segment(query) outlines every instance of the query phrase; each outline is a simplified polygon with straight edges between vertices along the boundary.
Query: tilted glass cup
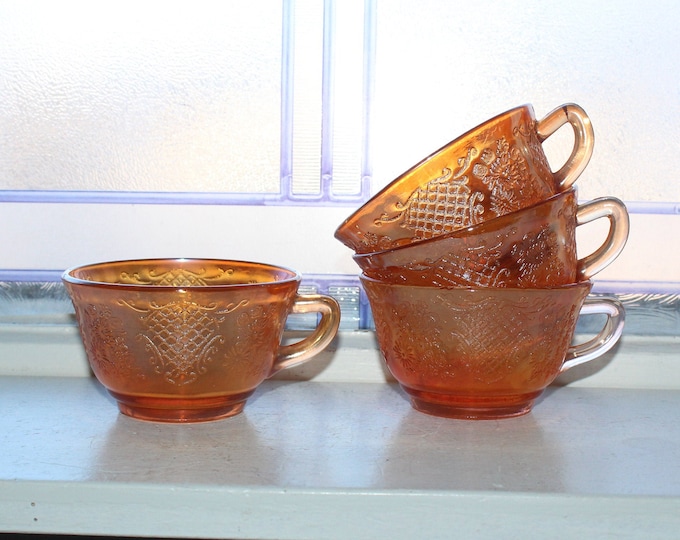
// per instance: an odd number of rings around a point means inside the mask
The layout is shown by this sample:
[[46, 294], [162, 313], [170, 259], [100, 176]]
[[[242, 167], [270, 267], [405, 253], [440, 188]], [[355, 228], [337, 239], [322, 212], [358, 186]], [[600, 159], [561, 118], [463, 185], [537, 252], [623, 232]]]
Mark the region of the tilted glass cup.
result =
[[[336, 335], [340, 319], [340, 307], [333, 298], [323, 295], [301, 295], [297, 292], [301, 277], [297, 272], [277, 266], [253, 262], [205, 259], [151, 259], [100, 263], [69, 269], [61, 277], [72, 300], [88, 360], [94, 374], [116, 400], [122, 413], [139, 419], [166, 422], [200, 422], [232, 416], [241, 412], [248, 398], [262, 381], [283, 369], [306, 361], [324, 349]], [[281, 344], [286, 319], [290, 313], [321, 313], [317, 327], [301, 341], [285, 345]]]
[[[594, 132], [588, 116], [577, 104], [563, 104], [537, 122], [531, 104], [517, 107], [490, 119], [452, 141], [395, 179], [345, 220], [335, 231], [335, 237], [357, 253], [380, 251], [462, 229], [532, 205], [572, 186], [590, 161], [594, 144]], [[571, 154], [561, 168], [553, 173], [541, 145], [546, 139], [566, 123], [574, 130], [574, 143]]]
[[[587, 280], [605, 268], [617, 258], [626, 244], [629, 232], [629, 217], [624, 203], [613, 197], [604, 197], [578, 205], [575, 188], [571, 188], [535, 205], [462, 230], [375, 253], [355, 254], [353, 259], [367, 276], [388, 282], [440, 286], [547, 287]], [[609, 231], [603, 243], [589, 255], [577, 259], [576, 228], [604, 217], [609, 221]]]

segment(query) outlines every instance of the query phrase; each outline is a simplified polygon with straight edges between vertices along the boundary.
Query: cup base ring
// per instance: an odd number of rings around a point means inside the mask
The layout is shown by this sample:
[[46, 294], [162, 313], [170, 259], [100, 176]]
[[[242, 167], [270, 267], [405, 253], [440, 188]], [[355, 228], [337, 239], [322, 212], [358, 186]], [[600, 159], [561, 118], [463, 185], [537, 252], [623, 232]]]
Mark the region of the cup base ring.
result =
[[494, 397], [490, 398], [477, 396], [460, 396], [421, 391], [403, 387], [409, 395], [412, 407], [416, 410], [431, 415], [456, 419], [477, 420], [510, 418], [524, 415], [530, 412], [536, 399], [543, 391], [519, 395]]
[[247, 399], [253, 392], [249, 392], [235, 395], [207, 398], [184, 399], [170, 398], [144, 397], [118, 394], [109, 390], [110, 394], [116, 399], [119, 410], [124, 415], [140, 420], [167, 423], [194, 423], [215, 421], [237, 415], [243, 411]]

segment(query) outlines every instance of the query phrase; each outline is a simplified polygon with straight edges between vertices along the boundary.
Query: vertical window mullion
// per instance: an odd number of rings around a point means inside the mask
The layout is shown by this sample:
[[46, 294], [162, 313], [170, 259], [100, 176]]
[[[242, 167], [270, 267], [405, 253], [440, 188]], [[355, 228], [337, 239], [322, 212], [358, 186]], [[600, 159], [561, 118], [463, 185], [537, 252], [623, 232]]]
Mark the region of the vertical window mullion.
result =
[[294, 10], [293, 35], [293, 62], [292, 163], [292, 194], [314, 194], [320, 192], [322, 132], [321, 128], [322, 120], [323, 49], [324, 31], [324, 3], [317, 0], [296, 0]]
[[332, 193], [338, 195], [361, 194], [363, 171], [363, 154], [366, 131], [365, 112], [366, 108], [364, 87], [365, 27], [365, 0], [345, 0], [340, 2], [333, 2], [334, 10], [332, 53], [331, 104], [333, 113], [331, 130], [332, 166]]

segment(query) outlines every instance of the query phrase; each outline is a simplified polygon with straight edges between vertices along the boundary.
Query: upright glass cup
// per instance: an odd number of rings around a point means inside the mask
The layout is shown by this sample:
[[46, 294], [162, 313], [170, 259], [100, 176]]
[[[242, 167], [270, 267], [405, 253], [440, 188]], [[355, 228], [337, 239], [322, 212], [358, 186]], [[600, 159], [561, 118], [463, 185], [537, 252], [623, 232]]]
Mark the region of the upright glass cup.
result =
[[[121, 412], [134, 418], [163, 422], [201, 422], [232, 416], [242, 411], [247, 400], [262, 381], [280, 370], [306, 361], [324, 349], [336, 335], [340, 319], [340, 308], [332, 297], [321, 295], [301, 295], [296, 293], [302, 276], [291, 270], [263, 263], [210, 259], [151, 259], [100, 263], [69, 269], [61, 277], [72, 300], [89, 363], [96, 377], [117, 401]], [[317, 327], [305, 339], [289, 345], [280, 344], [286, 319], [290, 313], [321, 313]]]
[[[620, 302], [610, 298], [586, 299], [593, 284], [585, 282], [543, 289], [430, 287], [387, 283], [361, 276], [374, 318], [378, 343], [388, 369], [408, 395], [414, 409], [434, 415], [465, 419], [505, 418], [529, 413], [536, 399], [558, 375], [575, 366], [599, 357], [616, 344], [623, 330], [625, 312]], [[572, 345], [577, 318], [585, 314], [605, 314], [606, 321], [600, 333], [586, 342]]]

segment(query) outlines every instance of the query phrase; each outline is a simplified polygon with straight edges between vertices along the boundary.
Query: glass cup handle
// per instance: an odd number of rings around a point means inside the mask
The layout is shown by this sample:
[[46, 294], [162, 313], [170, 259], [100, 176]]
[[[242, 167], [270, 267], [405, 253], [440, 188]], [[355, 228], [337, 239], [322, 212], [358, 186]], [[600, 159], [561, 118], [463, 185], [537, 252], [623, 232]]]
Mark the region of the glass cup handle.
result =
[[314, 356], [326, 348], [336, 335], [339, 327], [341, 314], [339, 305], [335, 299], [329, 296], [318, 295], [297, 295], [290, 313], [304, 313], [317, 312], [322, 315], [319, 323], [312, 333], [303, 339], [294, 343], [280, 347], [272, 368], [268, 376], [272, 376], [279, 371], [302, 363]]
[[583, 343], [571, 346], [568, 350], [565, 361], [561, 367], [560, 374], [576, 366], [590, 361], [601, 356], [612, 348], [619, 340], [622, 334], [625, 320], [625, 310], [621, 302], [615, 299], [603, 298], [587, 298], [584, 303], [579, 315], [598, 314], [603, 314], [607, 315], [607, 321], [601, 331], [593, 338]]
[[603, 244], [595, 251], [579, 260], [577, 268], [577, 281], [587, 280], [602, 270], [615, 260], [624, 248], [628, 238], [630, 225], [628, 212], [624, 203], [615, 197], [603, 197], [578, 206], [576, 217], [577, 227], [606, 216], [609, 220], [609, 233]]
[[582, 173], [592, 156], [594, 144], [594, 131], [589, 118], [581, 107], [572, 103], [567, 103], [553, 110], [537, 123], [537, 132], [540, 142], [544, 141], [566, 123], [570, 123], [574, 131], [574, 145], [571, 155], [563, 166], [553, 174], [559, 191], [563, 191], [570, 187]]

